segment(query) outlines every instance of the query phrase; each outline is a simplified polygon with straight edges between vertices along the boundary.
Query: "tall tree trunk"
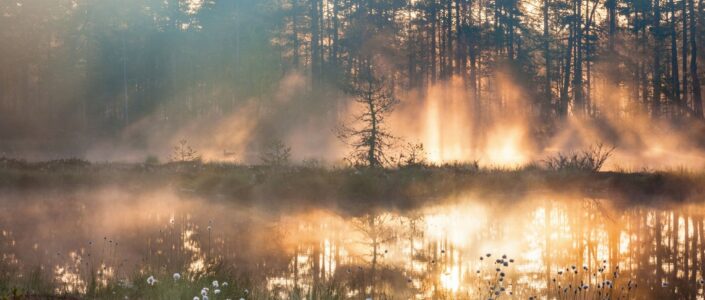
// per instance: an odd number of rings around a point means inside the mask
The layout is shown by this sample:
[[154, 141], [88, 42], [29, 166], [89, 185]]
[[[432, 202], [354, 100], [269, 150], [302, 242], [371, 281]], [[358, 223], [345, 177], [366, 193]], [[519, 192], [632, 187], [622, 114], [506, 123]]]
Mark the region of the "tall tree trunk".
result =
[[698, 72], [697, 57], [697, 45], [696, 41], [697, 31], [697, 27], [695, 15], [694, 0], [688, 0], [689, 4], [690, 22], [690, 43], [691, 49], [690, 53], [691, 57], [690, 62], [690, 73], [692, 81], [693, 99], [693, 109], [695, 117], [698, 118], [703, 119], [703, 108], [701, 94], [701, 85]]
[[460, 75], [461, 79], [465, 82], [466, 76], [466, 72], [467, 62], [465, 54], [466, 53], [465, 44], [466, 46], [465, 36], [463, 31], [467, 26], [466, 17], [467, 9], [465, 0], [455, 0], [455, 5], [456, 9], [455, 13], [455, 37], [457, 41], [454, 55], [455, 57], [455, 65], [456, 63], [455, 73]]
[[681, 38], [682, 46], [682, 69], [683, 73], [682, 78], [682, 102], [683, 108], [687, 106], [689, 101], [688, 78], [688, 27], [687, 0], [681, 0], [682, 6], [682, 40]]
[[567, 116], [568, 104], [569, 100], [568, 95], [570, 85], [571, 73], [571, 64], [572, 58], [571, 56], [573, 48], [574, 40], [574, 27], [570, 26], [569, 35], [567, 44], [565, 48], [565, 58], [563, 70], [563, 82], [562, 87], [560, 93], [559, 114], [563, 117]]
[[454, 57], [453, 38], [454, 40], [453, 31], [453, 6], [452, 8], [453, 0], [447, 0], [446, 7], [446, 41], [447, 39], [446, 48], [446, 76], [447, 78], [451, 76], [453, 72], [454, 68]]
[[311, 36], [311, 40], [310, 44], [311, 50], [311, 72], [312, 82], [314, 87], [318, 84], [320, 77], [320, 68], [321, 64], [320, 59], [320, 48], [319, 13], [319, 5], [321, 0], [311, 0], [310, 14]]
[[613, 58], [615, 49], [615, 41], [617, 16], [616, 15], [617, 0], [606, 0], [606, 6], [608, 10], [608, 23], [609, 21], [608, 30], [608, 49], [610, 53], [610, 57]]
[[337, 72], [339, 63], [338, 60], [339, 56], [338, 51], [339, 53], [339, 29], [340, 25], [339, 14], [339, 0], [332, 0], [333, 4], [333, 12], [332, 16], [333, 22], [331, 56], [330, 63], [333, 70]]
[[673, 90], [671, 99], [675, 103], [671, 103], [675, 106], [678, 107], [681, 102], [680, 83], [679, 77], [678, 54], [677, 36], [676, 29], [675, 4], [673, 0], [669, 0], [670, 15], [671, 43], [671, 86]]
[[292, 38], [291, 36], [293, 47], [293, 55], [292, 62], [294, 66], [294, 70], [298, 68], [300, 59], [299, 48], [300, 48], [298, 36], [298, 24], [297, 20], [298, 8], [298, 0], [292, 0], [291, 16], [292, 20]]
[[577, 0], [575, 5], [576, 5], [575, 32], [576, 32], [575, 41], [575, 60], [573, 84], [574, 100], [574, 112], [577, 116], [581, 116], [584, 114], [585, 108], [583, 85], [583, 69], [582, 71], [583, 63], [583, 31], [581, 22], [582, 18], [582, 0]]
[[446, 28], [447, 24], [446, 23], [445, 10], [443, 5], [443, 1], [449, 1], [447, 0], [441, 0], [438, 7], [438, 33], [437, 33], [439, 41], [438, 60], [439, 58], [439, 71], [440, 79], [444, 80], [446, 78], [446, 74], [447, 64], [446, 65], [447, 57], [447, 43]]
[[515, 45], [514, 47], [515, 39], [515, 29], [514, 6], [509, 6], [505, 8], [505, 12], [508, 16], [508, 21], [507, 38], [508, 42], [507, 44], [509, 60], [514, 68], [513, 62], [515, 58]]
[[437, 60], [436, 56], [437, 46], [436, 33], [437, 11], [436, 0], [432, 0], [430, 6], [431, 4], [430, 13], [430, 20], [431, 26], [430, 30], [431, 34], [430, 36], [431, 40], [430, 48], [431, 72], [431, 83], [435, 84], [437, 77], [436, 71], [437, 69]]
[[[648, 108], [649, 104], [649, 85], [647, 73], [647, 64], [646, 59], [642, 59], [640, 63], [641, 63], [641, 73], [640, 75], [642, 88], [641, 89], [642, 102], [644, 106]], [[642, 29], [642, 36], [641, 41], [642, 53], [647, 53], [648, 45], [647, 29], [644, 26]], [[646, 20], [646, 13], [642, 13], [644, 14], [644, 20]]]
[[[406, 44], [407, 56], [408, 60], [407, 64], [407, 88], [410, 90], [416, 86], [416, 67], [417, 55], [415, 45], [413, 41], [415, 39], [414, 34], [412, 30], [412, 24], [410, 19], [406, 25], [406, 35], [408, 40]], [[410, 17], [413, 14], [412, 5], [411, 3], [407, 3], [407, 13]]]
[[549, 0], [543, 0], [543, 46], [545, 65], [545, 70], [544, 93], [546, 98], [544, 102], [548, 104], [540, 110], [545, 113], [545, 108], [550, 106], [552, 102], [551, 75], [552, 69], [551, 62], [550, 43], [549, 20]]
[[661, 58], [663, 46], [663, 34], [660, 25], [661, 14], [660, 7], [660, 0], [654, 0], [653, 2], [654, 12], [652, 29], [656, 43], [653, 56], [653, 69], [652, 82], [653, 86], [652, 105], [652, 116], [656, 117], [660, 116], [661, 88], [662, 69], [661, 68]]
[[[594, 39], [589, 39], [590, 42], [586, 43], [585, 47], [586, 67], [586, 76], [587, 80], [586, 84], [587, 91], [585, 97], [585, 106], [587, 110], [588, 115], [592, 115], [593, 111], [592, 98], [592, 72], [591, 68], [592, 47], [595, 43]], [[590, 36], [591, 34], [591, 28], [594, 17], [599, 1], [594, 1], [592, 9], [590, 9], [586, 2], [585, 23], [585, 35]]]

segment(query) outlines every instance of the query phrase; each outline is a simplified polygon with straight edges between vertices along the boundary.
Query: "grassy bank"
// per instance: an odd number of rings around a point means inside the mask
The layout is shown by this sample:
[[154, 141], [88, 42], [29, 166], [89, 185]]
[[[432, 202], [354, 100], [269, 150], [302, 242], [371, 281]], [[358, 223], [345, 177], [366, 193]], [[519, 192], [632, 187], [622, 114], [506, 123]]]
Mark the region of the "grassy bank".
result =
[[221, 201], [237, 201], [244, 205], [274, 204], [284, 207], [289, 203], [316, 205], [323, 208], [340, 208], [353, 213], [375, 208], [402, 209], [417, 207], [427, 201], [448, 198], [459, 195], [469, 195], [511, 201], [529, 194], [542, 193], [607, 198], [621, 204], [654, 204], [676, 202], [701, 201], [705, 191], [705, 172], [684, 171], [626, 172], [595, 172], [571, 169], [557, 170], [533, 166], [513, 169], [490, 169], [478, 168], [474, 165], [454, 164], [439, 166], [413, 166], [385, 169], [357, 168], [328, 168], [317, 166], [247, 166], [234, 164], [212, 163], [128, 164], [112, 163], [91, 163], [79, 160], [65, 160], [41, 162], [27, 162], [8, 159], [0, 159], [0, 189], [17, 191], [30, 190], [95, 188], [101, 186], [118, 185], [122, 188], [136, 191], [165, 187], [174, 188], [178, 191]]

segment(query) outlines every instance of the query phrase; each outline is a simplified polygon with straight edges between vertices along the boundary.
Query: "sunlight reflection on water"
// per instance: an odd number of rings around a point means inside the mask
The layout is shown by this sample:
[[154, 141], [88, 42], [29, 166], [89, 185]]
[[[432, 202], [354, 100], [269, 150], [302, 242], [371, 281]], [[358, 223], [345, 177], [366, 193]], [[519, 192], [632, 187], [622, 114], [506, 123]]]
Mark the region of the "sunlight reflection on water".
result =
[[[556, 297], [570, 293], [583, 293], [587, 298], [610, 295], [648, 298], [675, 293], [701, 294], [700, 286], [703, 244], [703, 207], [682, 207], [660, 210], [644, 207], [613, 209], [605, 199], [566, 199], [548, 195], [511, 203], [484, 202], [470, 197], [445, 205], [432, 205], [411, 211], [392, 211], [353, 216], [313, 209], [307, 212], [270, 214], [264, 211], [161, 192], [161, 193], [121, 199], [124, 195], [112, 195], [103, 199], [75, 197], [69, 200], [81, 205], [62, 205], [58, 212], [45, 198], [27, 201], [2, 215], [2, 276], [16, 279], [31, 276], [31, 271], [39, 265], [59, 293], [84, 293], [93, 285], [104, 287], [115, 281], [128, 282], [133, 274], [180, 273], [191, 279], [209, 274], [216, 266], [227, 268], [277, 297], [288, 298], [298, 294], [311, 294], [325, 287], [335, 294], [350, 297], [393, 295], [414, 298], [482, 298], [508, 294], [525, 297], [536, 295]], [[667, 288], [662, 287], [663, 282], [671, 282]]]

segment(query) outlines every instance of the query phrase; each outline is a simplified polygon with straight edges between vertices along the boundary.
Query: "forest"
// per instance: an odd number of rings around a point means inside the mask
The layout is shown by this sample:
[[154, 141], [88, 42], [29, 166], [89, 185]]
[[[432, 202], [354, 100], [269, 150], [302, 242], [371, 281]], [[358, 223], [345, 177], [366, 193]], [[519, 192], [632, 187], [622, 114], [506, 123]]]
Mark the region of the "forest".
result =
[[[7, 156], [42, 160], [74, 156], [94, 160], [141, 161], [150, 154], [167, 161], [171, 148], [185, 138], [208, 159], [258, 163], [257, 155], [273, 144], [283, 142], [298, 160], [317, 159], [337, 164], [348, 152], [340, 138], [370, 100], [383, 109], [374, 113], [389, 120], [380, 124], [396, 154], [408, 145], [423, 146], [433, 162], [478, 160], [491, 165], [518, 165], [541, 157], [547, 149], [568, 151], [605, 143], [639, 158], [623, 168], [661, 167], [660, 161], [675, 161], [664, 165], [674, 169], [698, 158], [703, 142], [700, 48], [704, 35], [705, 6], [696, 1], [472, 1], [468, 0], [408, 1], [299, 0], [283, 1], [109, 1], [97, 3], [76, 0], [47, 3], [40, 1], [16, 1], [3, 4], [0, 102], [2, 151]], [[644, 152], [665, 152], [648, 159], [659, 163], [644, 164]], [[519, 157], [524, 159], [502, 159], [502, 152]]]

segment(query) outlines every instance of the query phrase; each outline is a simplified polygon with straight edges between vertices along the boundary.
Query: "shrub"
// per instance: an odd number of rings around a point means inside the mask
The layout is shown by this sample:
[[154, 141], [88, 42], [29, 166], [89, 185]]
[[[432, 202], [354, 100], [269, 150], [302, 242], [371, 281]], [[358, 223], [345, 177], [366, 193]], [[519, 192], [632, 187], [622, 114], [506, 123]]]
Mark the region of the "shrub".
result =
[[546, 158], [544, 161], [547, 169], [554, 170], [575, 170], [596, 172], [600, 170], [615, 148], [614, 146], [608, 147], [600, 143], [599, 144], [591, 146], [587, 149], [576, 152], [562, 153], [558, 153], [554, 156]]
[[158, 157], [154, 155], [149, 155], [145, 158], [144, 163], [146, 165], [158, 165], [160, 162]]
[[265, 146], [261, 155], [260, 154], [260, 159], [264, 165], [271, 166], [281, 166], [288, 165], [290, 160], [291, 154], [291, 148], [285, 145], [281, 140], [278, 139], [271, 142]]
[[174, 147], [171, 157], [171, 162], [190, 162], [199, 161], [200, 157], [197, 152], [197, 151], [192, 148], [184, 138]]
[[402, 150], [398, 160], [399, 166], [423, 166], [427, 165], [427, 153], [422, 143], [407, 143]]

